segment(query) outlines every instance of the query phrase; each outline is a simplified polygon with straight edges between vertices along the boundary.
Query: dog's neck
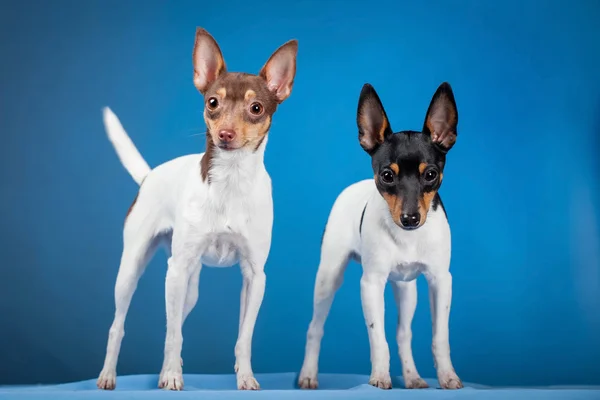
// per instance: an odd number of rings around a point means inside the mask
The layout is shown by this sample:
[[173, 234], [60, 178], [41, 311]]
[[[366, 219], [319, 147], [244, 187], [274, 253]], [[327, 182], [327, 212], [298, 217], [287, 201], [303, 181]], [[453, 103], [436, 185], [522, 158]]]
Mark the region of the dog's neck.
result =
[[227, 190], [230, 194], [232, 191], [239, 194], [243, 194], [251, 191], [256, 181], [261, 175], [261, 169], [264, 169], [264, 155], [266, 144], [268, 140], [268, 132], [261, 143], [255, 148], [246, 148], [230, 151], [221, 149], [214, 145], [210, 137], [207, 137], [207, 142], [206, 151], [201, 162], [202, 178], [206, 184], [220, 191]]

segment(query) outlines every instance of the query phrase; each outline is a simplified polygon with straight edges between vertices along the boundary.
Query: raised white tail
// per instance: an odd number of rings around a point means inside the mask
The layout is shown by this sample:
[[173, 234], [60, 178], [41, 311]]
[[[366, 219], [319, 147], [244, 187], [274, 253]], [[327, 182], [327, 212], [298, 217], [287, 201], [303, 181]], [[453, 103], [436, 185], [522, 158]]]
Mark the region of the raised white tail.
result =
[[108, 106], [103, 109], [103, 116], [105, 128], [109, 139], [113, 145], [120, 160], [126, 169], [139, 186], [151, 169], [139, 152], [124, 129], [118, 118]]

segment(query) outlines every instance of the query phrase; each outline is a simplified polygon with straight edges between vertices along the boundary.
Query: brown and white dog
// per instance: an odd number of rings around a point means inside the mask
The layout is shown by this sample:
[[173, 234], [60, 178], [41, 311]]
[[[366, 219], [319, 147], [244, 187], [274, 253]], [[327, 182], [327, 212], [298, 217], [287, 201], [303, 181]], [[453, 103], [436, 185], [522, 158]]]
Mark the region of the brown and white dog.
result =
[[264, 165], [264, 152], [273, 115], [278, 107], [291, 93], [296, 70], [297, 40], [291, 40], [275, 51], [257, 75], [228, 72], [220, 49], [213, 37], [205, 29], [197, 28], [193, 53], [194, 83], [205, 99], [204, 117], [207, 127], [206, 152], [177, 158], [151, 169], [136, 149], [117, 118], [107, 107], [104, 111], [104, 120], [108, 136], [124, 166], [140, 186], [139, 193], [129, 211], [124, 226], [124, 246], [115, 288], [116, 311], [109, 335], [104, 366], [96, 385], [102, 389], [114, 389], [116, 382], [116, 368], [127, 312], [139, 279], [158, 245], [164, 245], [169, 255], [166, 282], [166, 304], [167, 326], [163, 364], [158, 387], [174, 390], [183, 389], [182, 362], [182, 325], [197, 302], [201, 266], [228, 267], [239, 262], [243, 278], [240, 306], [239, 333], [235, 348], [237, 383], [238, 389], [260, 389], [251, 366], [251, 343], [256, 320], [263, 298], [266, 280], [264, 266], [270, 250], [273, 216], [271, 181]]

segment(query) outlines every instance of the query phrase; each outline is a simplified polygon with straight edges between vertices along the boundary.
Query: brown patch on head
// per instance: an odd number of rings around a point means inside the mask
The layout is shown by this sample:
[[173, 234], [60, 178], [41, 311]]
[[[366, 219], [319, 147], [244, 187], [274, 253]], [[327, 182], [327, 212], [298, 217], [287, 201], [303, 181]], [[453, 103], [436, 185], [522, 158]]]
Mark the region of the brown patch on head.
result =
[[[206, 102], [204, 116], [211, 148], [207, 144], [207, 152], [212, 157], [219, 147], [229, 150], [234, 150], [242, 148], [247, 148], [256, 151], [262, 143], [271, 126], [272, 117], [278, 107], [278, 100], [268, 88], [265, 80], [258, 76], [241, 73], [227, 73], [219, 77], [207, 91], [205, 96]], [[220, 131], [233, 131], [235, 135], [234, 139], [227, 143], [223, 142], [219, 136]], [[216, 100], [217, 107], [213, 106]]]
[[427, 167], [429, 165], [426, 163], [420, 163], [418, 169], [420, 174], [422, 175]]
[[428, 212], [430, 208], [432, 200], [435, 197], [436, 191], [430, 191], [432, 192], [427, 192], [422, 195], [419, 199], [419, 204], [420, 222], [419, 226], [422, 226], [426, 221]]
[[207, 128], [207, 140], [206, 151], [200, 163], [202, 179], [210, 181], [209, 172], [213, 159], [222, 151], [235, 151], [239, 149], [249, 149], [256, 152], [264, 142], [271, 125], [272, 117], [277, 108], [291, 93], [296, 70], [296, 57], [298, 45], [296, 40], [289, 41], [274, 52], [257, 75], [228, 72], [219, 47], [214, 39], [204, 29], [198, 28], [193, 52], [194, 72], [194, 84], [204, 96], [205, 103], [204, 118]]
[[397, 176], [399, 173], [399, 165], [397, 163], [393, 163], [392, 164], [391, 163], [389, 167]]

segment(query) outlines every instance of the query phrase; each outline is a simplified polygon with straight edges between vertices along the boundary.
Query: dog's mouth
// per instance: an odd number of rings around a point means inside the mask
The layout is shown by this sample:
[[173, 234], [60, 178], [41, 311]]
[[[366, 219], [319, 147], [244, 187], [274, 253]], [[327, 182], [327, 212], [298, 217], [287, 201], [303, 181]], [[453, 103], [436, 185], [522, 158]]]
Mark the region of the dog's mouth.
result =
[[239, 150], [245, 148], [249, 143], [248, 139], [242, 143], [237, 143], [219, 142], [217, 145], [218, 148], [222, 150], [230, 152], [232, 151]]
[[409, 226], [405, 226], [401, 224], [397, 223], [397, 225], [401, 228], [406, 231], [413, 231], [418, 229], [423, 225], [413, 226], [415, 227]]
[[239, 149], [243, 147], [244, 146], [240, 146], [229, 143], [219, 143], [217, 146], [221, 149], [227, 151], [234, 151]]
[[406, 231], [414, 231], [420, 228], [424, 225], [425, 221], [421, 221], [419, 224], [415, 225], [408, 225], [402, 224], [402, 222], [401, 221], [397, 221], [394, 219], [393, 218], [394, 223], [403, 230]]

